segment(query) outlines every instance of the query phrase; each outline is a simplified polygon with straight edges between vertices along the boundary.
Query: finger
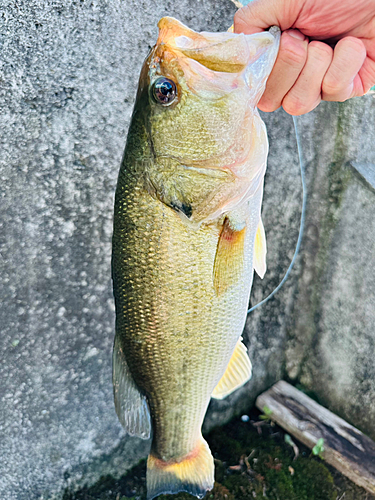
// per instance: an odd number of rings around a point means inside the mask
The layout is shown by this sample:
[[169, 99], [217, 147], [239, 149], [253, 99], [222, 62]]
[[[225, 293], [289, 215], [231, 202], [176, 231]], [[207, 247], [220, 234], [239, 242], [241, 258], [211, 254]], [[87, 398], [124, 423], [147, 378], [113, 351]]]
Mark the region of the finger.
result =
[[364, 93], [368, 92], [369, 91], [371, 87], [375, 86], [375, 60], [373, 60], [368, 57], [367, 57], [364, 63], [359, 72], [359, 77], [360, 77], [363, 88]]
[[366, 49], [367, 55], [366, 59], [359, 72], [359, 74], [363, 87], [364, 93], [368, 92], [371, 87], [375, 86], [375, 37], [373, 38], [361, 38], [362, 43], [363, 42]]
[[308, 41], [304, 35], [297, 30], [290, 30], [282, 33], [279, 53], [273, 69], [268, 79], [265, 91], [258, 105], [259, 109], [263, 111], [274, 111], [280, 107], [284, 97], [295, 83], [305, 64], [307, 56]]
[[[283, 31], [291, 27], [296, 20], [296, 16], [292, 17], [288, 12], [284, 12], [283, 3], [278, 0], [252, 0], [251, 2], [237, 11], [234, 17], [234, 33], [240, 33], [251, 34], [263, 31], [271, 26], [276, 25], [280, 27]], [[289, 9], [290, 12], [294, 9]]]
[[333, 59], [333, 49], [328, 45], [323, 42], [313, 41], [309, 43], [306, 63], [296, 82], [291, 89], [286, 95], [283, 100], [282, 105], [285, 111], [292, 115], [299, 115], [307, 113], [314, 109], [321, 102], [321, 92], [322, 82], [327, 71]]
[[364, 44], [360, 39], [353, 37], [345, 37], [336, 44], [332, 62], [323, 80], [322, 91], [322, 99], [328, 101], [344, 101], [355, 96], [363, 95], [364, 91], [361, 80], [358, 74], [366, 58], [366, 50]]

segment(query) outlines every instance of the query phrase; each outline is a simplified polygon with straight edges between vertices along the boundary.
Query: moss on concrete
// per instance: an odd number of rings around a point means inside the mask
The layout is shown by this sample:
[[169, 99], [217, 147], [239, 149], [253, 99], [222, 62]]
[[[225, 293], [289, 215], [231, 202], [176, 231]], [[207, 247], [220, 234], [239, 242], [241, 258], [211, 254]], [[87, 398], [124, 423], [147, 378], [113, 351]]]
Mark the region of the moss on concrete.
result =
[[[205, 500], [249, 500], [256, 498], [275, 500], [336, 500], [340, 498], [347, 500], [375, 500], [373, 497], [330, 468], [320, 459], [312, 456], [307, 448], [299, 445], [299, 456], [295, 459], [293, 448], [285, 443], [284, 438], [285, 434], [280, 428], [267, 421], [258, 420], [259, 414], [254, 413], [250, 422], [243, 422], [238, 417], [226, 425], [211, 431], [206, 437], [215, 459], [215, 475], [216, 481], [214, 489], [206, 495]], [[145, 461], [141, 461], [137, 466], [117, 480], [109, 476], [103, 477], [97, 484], [90, 488], [84, 488], [76, 492], [68, 491], [64, 493], [63, 500], [125, 500], [130, 498], [134, 500], [144, 500], [146, 496], [146, 474]], [[184, 492], [177, 495], [161, 495], [158, 500], [190, 500], [194, 498]]]

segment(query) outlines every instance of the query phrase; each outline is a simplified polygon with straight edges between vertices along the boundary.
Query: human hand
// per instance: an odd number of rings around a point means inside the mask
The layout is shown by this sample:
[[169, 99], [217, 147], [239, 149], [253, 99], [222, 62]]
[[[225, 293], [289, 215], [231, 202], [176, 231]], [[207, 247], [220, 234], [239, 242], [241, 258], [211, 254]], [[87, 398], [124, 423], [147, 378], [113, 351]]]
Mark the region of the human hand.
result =
[[268, 80], [266, 89], [258, 105], [262, 111], [273, 111], [282, 106], [287, 113], [294, 115], [301, 115], [314, 109], [321, 101], [344, 101], [352, 97], [364, 95], [375, 83], [375, 0], [298, 0], [253, 0], [234, 15], [234, 32], [250, 34], [265, 30], [273, 25], [278, 25], [282, 31], [279, 54], [272, 72]]

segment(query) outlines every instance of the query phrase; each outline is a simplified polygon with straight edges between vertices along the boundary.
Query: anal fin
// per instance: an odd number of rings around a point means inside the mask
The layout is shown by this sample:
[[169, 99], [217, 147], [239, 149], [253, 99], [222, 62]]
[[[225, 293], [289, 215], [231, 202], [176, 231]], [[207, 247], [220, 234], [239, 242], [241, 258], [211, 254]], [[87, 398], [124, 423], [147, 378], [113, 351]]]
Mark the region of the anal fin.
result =
[[234, 227], [227, 216], [224, 221], [221, 233], [218, 242], [214, 264], [213, 277], [214, 287], [218, 296], [225, 292], [229, 287], [236, 283], [239, 279], [243, 270], [244, 254], [244, 246], [246, 231], [246, 224], [241, 227]]
[[115, 408], [118, 417], [126, 432], [130, 435], [146, 439], [150, 438], [151, 432], [151, 423], [150, 412], [147, 401], [146, 396], [142, 395], [135, 383], [131, 374], [121, 347], [119, 342], [118, 335], [116, 334], [113, 352], [113, 384]]
[[216, 399], [222, 399], [224, 398], [243, 385], [251, 378], [252, 372], [252, 368], [250, 360], [247, 354], [247, 348], [242, 342], [242, 336], [237, 343], [234, 351], [224, 374], [215, 388], [211, 396]]

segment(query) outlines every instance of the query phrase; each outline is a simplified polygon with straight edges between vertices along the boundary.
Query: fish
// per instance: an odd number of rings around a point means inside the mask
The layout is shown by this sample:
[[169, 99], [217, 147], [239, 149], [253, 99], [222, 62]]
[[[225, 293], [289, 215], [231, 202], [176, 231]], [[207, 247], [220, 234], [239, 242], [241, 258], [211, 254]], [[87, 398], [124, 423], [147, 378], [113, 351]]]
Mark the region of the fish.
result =
[[225, 33], [195, 32], [174, 18], [164, 17], [158, 23], [159, 35], [141, 70], [137, 94], [119, 174], [115, 197], [112, 262], [112, 274], [116, 313], [115, 338], [113, 353], [113, 381], [115, 408], [119, 419], [128, 435], [152, 440], [147, 463], [147, 498], [185, 491], [201, 499], [214, 485], [214, 461], [208, 445], [202, 436], [201, 427], [211, 398], [223, 399], [250, 379], [252, 370], [246, 347], [242, 340], [254, 270], [262, 277], [266, 270], [266, 242], [261, 216], [261, 206], [268, 148], [267, 133], [256, 107], [277, 56], [280, 34], [279, 28], [252, 35]]

